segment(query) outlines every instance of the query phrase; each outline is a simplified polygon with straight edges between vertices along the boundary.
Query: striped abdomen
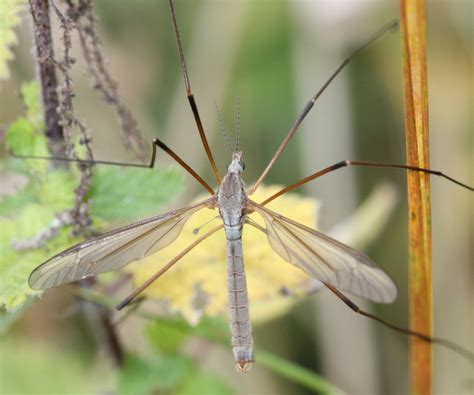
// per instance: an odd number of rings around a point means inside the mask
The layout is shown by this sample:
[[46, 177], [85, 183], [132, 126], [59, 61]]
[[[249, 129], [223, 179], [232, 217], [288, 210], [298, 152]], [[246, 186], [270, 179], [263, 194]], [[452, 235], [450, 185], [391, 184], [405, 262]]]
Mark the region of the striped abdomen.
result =
[[242, 248], [242, 233], [241, 226], [229, 227], [226, 226], [227, 242], [228, 292], [229, 315], [232, 340], [232, 344], [236, 365], [236, 369], [240, 372], [246, 372], [250, 370], [254, 361], [253, 350], [253, 342], [251, 326], [249, 315], [249, 306]]

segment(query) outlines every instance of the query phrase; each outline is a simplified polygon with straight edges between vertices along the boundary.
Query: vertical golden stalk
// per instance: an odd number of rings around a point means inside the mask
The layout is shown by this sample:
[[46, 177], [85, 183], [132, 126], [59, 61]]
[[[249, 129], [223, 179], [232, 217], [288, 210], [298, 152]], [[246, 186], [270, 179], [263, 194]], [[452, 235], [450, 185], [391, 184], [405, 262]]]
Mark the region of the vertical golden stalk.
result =
[[[404, 78], [405, 96], [405, 120], [407, 155], [409, 165], [425, 168], [429, 168], [428, 100], [427, 91], [426, 44], [425, 34], [426, 25], [424, 0], [400, 0], [400, 17], [403, 45]], [[429, 175], [416, 172], [409, 172], [408, 178], [409, 220], [409, 277], [410, 329], [431, 336], [432, 332], [432, 278], [431, 255], [431, 214], [430, 181]], [[411, 390], [413, 394], [431, 394], [432, 358], [431, 345], [412, 337], [410, 359]]]

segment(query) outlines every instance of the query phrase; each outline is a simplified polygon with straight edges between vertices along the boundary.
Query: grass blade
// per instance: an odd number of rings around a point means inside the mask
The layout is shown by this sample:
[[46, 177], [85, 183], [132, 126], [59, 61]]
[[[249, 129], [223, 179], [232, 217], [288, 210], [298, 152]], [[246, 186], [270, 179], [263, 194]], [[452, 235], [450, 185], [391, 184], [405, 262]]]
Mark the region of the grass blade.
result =
[[[403, 45], [404, 67], [405, 107], [405, 121], [408, 164], [424, 168], [429, 168], [428, 100], [427, 91], [426, 46], [425, 33], [426, 29], [425, 0], [400, 0], [400, 17]], [[408, 179], [409, 219], [409, 281], [410, 329], [431, 336], [432, 332], [432, 279], [431, 256], [431, 214], [430, 181], [429, 175], [410, 171]], [[432, 352], [430, 344], [411, 337], [410, 359], [411, 393], [416, 394], [430, 394], [432, 379]]]
[[276, 373], [298, 384], [314, 391], [319, 394], [342, 394], [342, 392], [320, 376], [300, 366], [269, 352], [258, 349], [256, 352], [256, 359], [261, 365], [265, 366]]

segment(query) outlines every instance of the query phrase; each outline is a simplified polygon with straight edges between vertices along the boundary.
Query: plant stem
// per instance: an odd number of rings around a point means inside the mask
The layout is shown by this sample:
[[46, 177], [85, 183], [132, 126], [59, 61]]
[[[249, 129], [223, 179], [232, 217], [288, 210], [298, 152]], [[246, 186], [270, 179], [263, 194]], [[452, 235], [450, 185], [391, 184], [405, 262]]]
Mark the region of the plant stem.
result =
[[[414, 166], [425, 168], [429, 168], [429, 147], [427, 79], [425, 29], [426, 31], [425, 0], [400, 0], [400, 18], [403, 41], [405, 102], [405, 121], [408, 164]], [[408, 175], [409, 224], [409, 279], [410, 329], [432, 337], [432, 278], [431, 255], [431, 214], [430, 181], [429, 175], [411, 171]], [[411, 393], [416, 394], [430, 394], [432, 382], [432, 355], [431, 344], [424, 342], [412, 337], [410, 343], [410, 359]]]
[[[58, 83], [55, 70], [53, 44], [49, 12], [49, 5], [48, 0], [29, 0], [30, 10], [33, 20], [38, 74], [42, 89], [42, 95], [45, 119], [46, 131], [46, 135], [50, 152], [53, 157], [65, 157], [65, 145], [63, 129], [59, 122], [60, 118], [57, 112], [59, 105], [59, 100], [57, 90]], [[64, 164], [60, 164], [59, 166], [64, 166]]]

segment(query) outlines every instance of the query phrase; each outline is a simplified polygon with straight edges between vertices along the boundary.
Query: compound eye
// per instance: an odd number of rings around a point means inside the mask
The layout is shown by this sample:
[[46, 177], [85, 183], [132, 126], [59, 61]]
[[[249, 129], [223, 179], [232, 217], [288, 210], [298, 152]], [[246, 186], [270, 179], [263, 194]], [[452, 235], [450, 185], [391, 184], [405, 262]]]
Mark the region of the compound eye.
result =
[[245, 163], [241, 161], [239, 161], [239, 163], [242, 168], [242, 170], [245, 170]]

